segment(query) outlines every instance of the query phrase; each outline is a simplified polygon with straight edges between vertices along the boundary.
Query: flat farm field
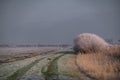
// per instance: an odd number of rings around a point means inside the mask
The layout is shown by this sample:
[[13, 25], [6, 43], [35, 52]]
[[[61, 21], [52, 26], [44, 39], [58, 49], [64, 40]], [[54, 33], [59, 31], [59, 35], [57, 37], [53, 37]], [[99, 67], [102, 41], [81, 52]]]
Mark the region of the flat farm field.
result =
[[18, 60], [20, 60], [32, 57], [37, 55], [47, 53], [45, 52], [50, 52], [55, 51], [61, 49], [60, 47], [14, 47], [16, 48], [8, 47], [0, 47], [0, 64], [4, 63], [11, 62]]

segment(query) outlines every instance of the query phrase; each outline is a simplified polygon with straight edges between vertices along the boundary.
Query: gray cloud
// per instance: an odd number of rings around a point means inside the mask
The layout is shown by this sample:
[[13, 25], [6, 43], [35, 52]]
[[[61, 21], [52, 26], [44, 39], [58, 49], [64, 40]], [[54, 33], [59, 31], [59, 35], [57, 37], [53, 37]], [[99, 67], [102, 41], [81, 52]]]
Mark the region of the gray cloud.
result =
[[23, 43], [31, 43], [36, 44], [34, 43], [48, 44], [67, 43], [71, 44], [73, 39], [77, 34], [86, 32], [95, 33], [105, 38], [120, 39], [119, 33], [120, 27], [120, 8], [119, 10], [120, 1], [118, 0], [9, 0], [1, 0], [0, 3], [0, 43], [20, 44]]

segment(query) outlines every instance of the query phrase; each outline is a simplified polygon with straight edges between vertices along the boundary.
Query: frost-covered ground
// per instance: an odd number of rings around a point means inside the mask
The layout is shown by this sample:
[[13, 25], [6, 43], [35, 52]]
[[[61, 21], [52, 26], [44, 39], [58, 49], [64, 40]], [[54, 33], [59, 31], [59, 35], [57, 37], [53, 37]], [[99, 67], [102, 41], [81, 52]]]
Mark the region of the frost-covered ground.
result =
[[89, 78], [87, 78], [84, 74], [80, 72], [77, 65], [75, 64], [76, 56], [71, 49], [65, 48], [67, 49], [58, 49], [57, 51], [49, 52], [49, 51], [44, 53], [46, 54], [39, 55], [29, 58], [23, 60], [13, 61], [15, 62], [4, 63], [0, 65], [0, 80], [89, 80]]
[[0, 64], [4, 63], [11, 62], [24, 59], [27, 58], [29, 58], [43, 53], [57, 50], [61, 49], [61, 47], [14, 47], [16, 48], [12, 47], [0, 47]]

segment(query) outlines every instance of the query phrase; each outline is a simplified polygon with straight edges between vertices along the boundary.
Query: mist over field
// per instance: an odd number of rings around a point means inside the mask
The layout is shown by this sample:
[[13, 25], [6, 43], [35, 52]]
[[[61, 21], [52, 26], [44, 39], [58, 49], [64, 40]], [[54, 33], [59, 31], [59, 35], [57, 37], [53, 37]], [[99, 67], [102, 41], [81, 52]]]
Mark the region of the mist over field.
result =
[[118, 0], [69, 0], [0, 0], [0, 44], [49, 44], [64, 44], [64, 43], [68, 44], [72, 44], [75, 37], [77, 35], [81, 33], [87, 32], [88, 33], [94, 33], [106, 39], [111, 39], [116, 40], [120, 39], [120, 12], [120, 1]]

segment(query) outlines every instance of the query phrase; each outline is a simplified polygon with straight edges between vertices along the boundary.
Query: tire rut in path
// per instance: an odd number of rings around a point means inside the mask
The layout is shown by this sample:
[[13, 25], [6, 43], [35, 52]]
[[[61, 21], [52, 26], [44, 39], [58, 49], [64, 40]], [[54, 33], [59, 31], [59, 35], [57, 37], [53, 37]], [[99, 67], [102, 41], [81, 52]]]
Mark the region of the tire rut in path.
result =
[[63, 55], [60, 55], [54, 58], [48, 65], [48, 66], [43, 67], [43, 70], [42, 68], [41, 72], [43, 75], [45, 80], [59, 80], [58, 67], [57, 63], [58, 59], [65, 55], [66, 54], [61, 54]]
[[17, 70], [15, 73], [8, 77], [6, 77], [8, 78], [4, 80], [19, 80], [20, 76], [21, 77], [31, 68], [37, 63], [41, 60], [45, 58], [44, 56], [43, 58], [35, 60], [35, 61], [26, 66], [22, 68]]

